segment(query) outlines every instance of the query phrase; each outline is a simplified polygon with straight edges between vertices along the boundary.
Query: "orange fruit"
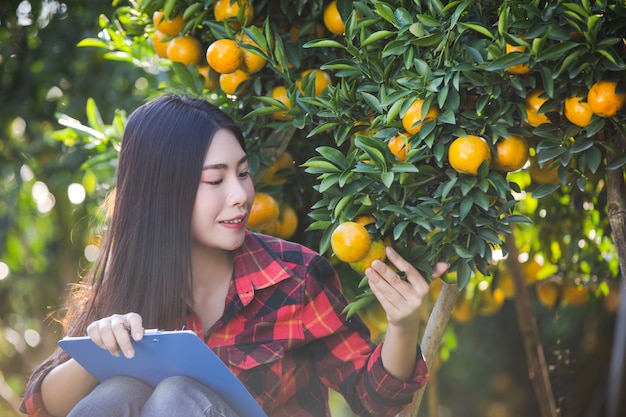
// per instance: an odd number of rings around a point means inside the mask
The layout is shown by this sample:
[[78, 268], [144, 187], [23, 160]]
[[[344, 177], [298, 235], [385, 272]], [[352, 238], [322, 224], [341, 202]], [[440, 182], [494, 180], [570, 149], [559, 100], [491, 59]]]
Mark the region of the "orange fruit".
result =
[[232, 95], [236, 94], [238, 91], [243, 95], [247, 89], [248, 85], [244, 84], [250, 79], [250, 75], [244, 71], [240, 70], [236, 70], [236, 71], [232, 73], [222, 74], [219, 77], [219, 85], [223, 92], [227, 94]]
[[458, 172], [473, 175], [478, 175], [478, 167], [485, 161], [490, 165], [492, 157], [490, 148], [486, 141], [480, 137], [472, 135], [457, 138], [453, 141], [448, 151], [448, 157], [450, 165]]
[[284, 204], [280, 208], [280, 212], [275, 231], [274, 235], [283, 239], [290, 239], [294, 235], [297, 230], [298, 224], [298, 218], [297, 214], [295, 210], [292, 206]]
[[560, 183], [561, 181], [558, 174], [558, 165], [550, 169], [551, 161], [546, 161], [543, 166], [539, 166], [539, 164], [536, 157], [531, 157], [530, 160], [529, 173], [533, 181], [539, 184]]
[[248, 218], [248, 227], [253, 229], [262, 227], [269, 224], [278, 219], [280, 211], [279, 205], [275, 198], [269, 194], [261, 192], [255, 194], [252, 206], [251, 206]]
[[310, 77], [314, 78], [315, 87], [314, 92], [314, 96], [319, 96], [324, 91], [326, 87], [332, 84], [331, 78], [325, 71], [318, 69], [310, 69], [302, 72], [301, 75], [301, 79], [297, 81], [297, 87], [303, 95], [305, 94], [302, 88], [302, 81]]
[[564, 102], [564, 115], [568, 121], [580, 127], [585, 127], [589, 125], [593, 114], [591, 107], [584, 97], [571, 96], [573, 97], [567, 97]]
[[493, 164], [494, 168], [506, 172], [513, 172], [523, 167], [526, 163], [529, 157], [529, 148], [524, 138], [516, 135], [510, 135], [509, 137], [500, 139], [496, 145], [496, 154], [494, 155]]
[[503, 304], [506, 298], [505, 293], [501, 289], [488, 287], [484, 289], [478, 287], [479, 295], [479, 301], [478, 310], [479, 314], [484, 315], [492, 315], [499, 311]]
[[372, 241], [369, 249], [364, 258], [358, 261], [349, 264], [355, 271], [360, 273], [364, 273], [366, 269], [370, 267], [373, 261], [380, 260], [384, 262], [386, 259], [386, 251], [384, 243], [379, 240], [375, 240], [377, 241]]
[[369, 214], [360, 214], [355, 217], [353, 221], [364, 226], [375, 223], [376, 219], [373, 215]]
[[537, 281], [539, 273], [543, 267], [543, 265], [533, 258], [522, 264], [522, 268], [524, 272], [525, 276], [525, 280], [527, 284], [531, 284]]
[[617, 83], [610, 81], [600, 81], [593, 84], [588, 93], [587, 100], [593, 113], [600, 117], [613, 117], [623, 106], [626, 99], [626, 93], [616, 93]]
[[343, 21], [338, 9], [336, 0], [333, 0], [328, 4], [324, 10], [323, 16], [323, 20], [324, 24], [328, 30], [332, 33], [336, 35], [342, 35], [345, 30], [345, 22]]
[[334, 254], [342, 261], [348, 263], [356, 262], [364, 258], [367, 254], [371, 245], [371, 239], [365, 227], [355, 222], [344, 222], [337, 226], [333, 231], [331, 235], [331, 246]]
[[558, 283], [552, 280], [547, 279], [538, 282], [536, 286], [536, 293], [539, 303], [548, 308], [554, 308], [559, 298], [560, 288]]
[[[526, 74], [530, 72], [530, 68], [529, 64], [518, 64], [507, 67], [507, 71], [512, 74], [518, 75], [522, 75]], [[523, 45], [513, 45], [506, 43], [505, 48], [505, 53], [519, 52], [524, 53], [527, 47]]]
[[585, 304], [587, 299], [587, 289], [581, 285], [577, 285], [573, 283], [567, 283], [563, 288], [562, 298], [564, 302], [568, 304], [577, 306]]
[[401, 161], [406, 161], [407, 153], [410, 148], [410, 144], [407, 137], [403, 134], [399, 134], [390, 138], [387, 145], [392, 154]]
[[541, 107], [548, 99], [544, 97], [539, 97], [545, 92], [542, 90], [536, 90], [531, 91], [527, 96], [525, 102], [525, 106], [527, 115], [528, 123], [532, 126], [536, 127], [542, 124], [551, 122], [545, 113], [537, 113]]
[[498, 277], [497, 282], [497, 286], [504, 294], [507, 299], [513, 299], [515, 296], [515, 285], [513, 281], [513, 278], [509, 270], [504, 270]]
[[153, 44], [153, 48], [159, 57], [163, 58], [167, 58], [167, 49], [169, 45], [169, 41], [164, 41], [163, 39], [168, 36], [164, 33], [159, 31], [155, 31], [153, 35], [153, 39], [152, 40]]
[[253, 20], [254, 12], [252, 4], [247, 0], [217, 0], [214, 7], [214, 15], [216, 21], [223, 21], [228, 20], [230, 26], [235, 29], [239, 29]]
[[[266, 64], [266, 59], [246, 49], [242, 48], [241, 49], [243, 56], [243, 68], [241, 68], [250, 74], [256, 73], [261, 70]], [[258, 44], [253, 41], [245, 32], [241, 32], [239, 37], [239, 41], [244, 44], [254, 46], [260, 49]]]
[[192, 36], [184, 35], [185, 36], [173, 38], [169, 43], [167, 50], [167, 58], [174, 62], [180, 62], [186, 66], [199, 63], [202, 57], [202, 46], [199, 40]]
[[170, 17], [169, 19], [164, 19], [164, 11], [155, 11], [153, 14], [153, 23], [155, 26], [156, 30], [167, 35], [172, 36], [178, 35], [184, 26], [184, 22], [182, 14], [180, 14], [174, 17]]
[[290, 176], [295, 172], [294, 160], [292, 156], [289, 152], [285, 151], [277, 157], [277, 158], [263, 175], [263, 183], [270, 185], [275, 185], [279, 186], [285, 184], [289, 176]]
[[206, 65], [198, 68], [199, 73], [204, 77], [205, 81], [205, 88], [209, 90], [216, 90], [219, 86], [219, 76], [216, 71], [212, 71], [210, 66]]
[[[287, 94], [286, 86], [275, 86], [271, 92], [271, 97], [281, 102], [290, 109], [291, 105], [290, 100]], [[284, 121], [293, 119], [293, 116], [287, 114], [287, 111], [275, 111], [277, 112], [271, 113], [271, 117], [276, 120]]]
[[214, 69], [221, 74], [227, 74], [232, 73], [239, 69], [242, 66], [244, 58], [242, 49], [239, 46], [236, 41], [229, 39], [218, 39], [211, 43], [207, 49], [206, 54], [207, 63]]
[[424, 117], [422, 117], [424, 100], [420, 98], [416, 98], [402, 117], [402, 123], [404, 128], [409, 134], [413, 135], [420, 131], [423, 124], [438, 117], [439, 111], [435, 106], [431, 106]]

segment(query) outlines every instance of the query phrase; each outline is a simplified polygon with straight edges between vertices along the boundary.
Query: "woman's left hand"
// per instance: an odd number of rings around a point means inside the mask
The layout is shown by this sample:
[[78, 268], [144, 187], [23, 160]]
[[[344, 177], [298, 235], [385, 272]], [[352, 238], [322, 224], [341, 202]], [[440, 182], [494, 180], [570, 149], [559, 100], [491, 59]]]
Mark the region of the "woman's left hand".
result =
[[[401, 273], [406, 274], [406, 280], [401, 278], [400, 274], [383, 262], [377, 260], [364, 272], [368, 278], [370, 287], [386, 312], [389, 325], [394, 327], [408, 329], [416, 327], [419, 320], [419, 309], [429, 291], [429, 284], [423, 277], [418, 270], [397, 253], [393, 248], [387, 246], [386, 250], [387, 258], [397, 269]], [[447, 263], [441, 262], [434, 266], [433, 279], [441, 276], [448, 268]]]

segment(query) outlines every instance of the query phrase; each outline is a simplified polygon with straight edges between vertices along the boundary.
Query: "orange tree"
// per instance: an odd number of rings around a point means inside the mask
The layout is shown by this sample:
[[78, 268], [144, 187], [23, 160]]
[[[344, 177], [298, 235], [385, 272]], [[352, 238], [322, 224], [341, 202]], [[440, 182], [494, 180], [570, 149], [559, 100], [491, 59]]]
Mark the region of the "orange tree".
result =
[[[152, 90], [176, 90], [210, 99], [240, 122], [246, 134], [258, 190], [274, 196], [278, 203], [297, 207], [300, 222], [298, 238], [332, 257], [331, 234], [341, 224], [366, 214], [375, 220], [365, 225], [373, 241], [381, 239], [393, 245], [427, 276], [435, 261], [449, 261], [451, 275], [461, 289], [473, 288], [475, 279], [498, 281], [500, 268], [494, 268], [496, 250], [508, 255], [512, 242], [532, 258], [536, 253], [555, 267], [549, 273], [583, 285], [593, 283], [596, 293], [606, 293], [624, 261], [624, 109], [624, 26], [626, 11], [624, 3], [603, 1], [430, 1], [304, 0], [288, 1], [226, 0], [199, 2], [188, 0], [142, 0], [120, 6], [112, 18], [102, 16], [100, 37], [84, 40], [81, 45], [105, 48], [108, 58], [130, 62], [158, 76]], [[287, 181], [267, 181], [264, 174], [286, 149], [301, 168], [290, 173]], [[372, 300], [366, 288], [358, 290], [352, 279], [345, 285], [355, 299], [352, 311], [362, 308]], [[569, 236], [560, 241], [550, 230]], [[165, 22], [168, 34], [158, 30]], [[114, 152], [100, 159], [116, 158]], [[572, 268], [572, 261], [585, 260]]]

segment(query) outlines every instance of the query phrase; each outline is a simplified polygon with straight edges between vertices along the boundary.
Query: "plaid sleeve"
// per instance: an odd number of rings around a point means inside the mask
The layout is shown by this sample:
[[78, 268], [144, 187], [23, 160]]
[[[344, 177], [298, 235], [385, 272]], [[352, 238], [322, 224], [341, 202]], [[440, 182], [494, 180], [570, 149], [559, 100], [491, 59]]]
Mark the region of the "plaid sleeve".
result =
[[54, 417], [47, 412], [43, 404], [41, 393], [41, 385], [44, 378], [59, 362], [57, 358], [52, 358], [42, 364], [34, 371], [29, 380], [25, 392], [24, 397], [20, 405], [20, 411], [26, 414], [30, 417]]
[[348, 301], [342, 292], [338, 276], [325, 258], [321, 258], [312, 263], [307, 284], [307, 297], [303, 317], [306, 336], [310, 340], [318, 374], [325, 385], [341, 393], [357, 415], [368, 416], [394, 416], [411, 401], [415, 392], [424, 386], [428, 378], [428, 369], [419, 349], [413, 377], [408, 381], [399, 380], [387, 372], [382, 364], [381, 351], [382, 345], [376, 345], [371, 342], [367, 328], [358, 316], [352, 316], [349, 320], [342, 312]]

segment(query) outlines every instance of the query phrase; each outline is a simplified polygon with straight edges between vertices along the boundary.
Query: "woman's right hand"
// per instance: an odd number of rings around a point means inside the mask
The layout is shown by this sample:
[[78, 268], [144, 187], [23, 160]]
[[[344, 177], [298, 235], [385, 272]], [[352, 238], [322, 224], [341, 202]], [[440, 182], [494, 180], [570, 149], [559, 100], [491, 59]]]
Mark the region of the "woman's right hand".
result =
[[142, 317], [136, 313], [131, 312], [126, 314], [115, 314], [105, 318], [92, 322], [87, 328], [87, 334], [92, 340], [98, 346], [109, 351], [112, 355], [117, 357], [122, 352], [126, 358], [132, 358], [134, 355], [134, 350], [130, 338], [132, 334], [133, 340], [138, 341], [143, 338], [144, 331], [142, 323]]

